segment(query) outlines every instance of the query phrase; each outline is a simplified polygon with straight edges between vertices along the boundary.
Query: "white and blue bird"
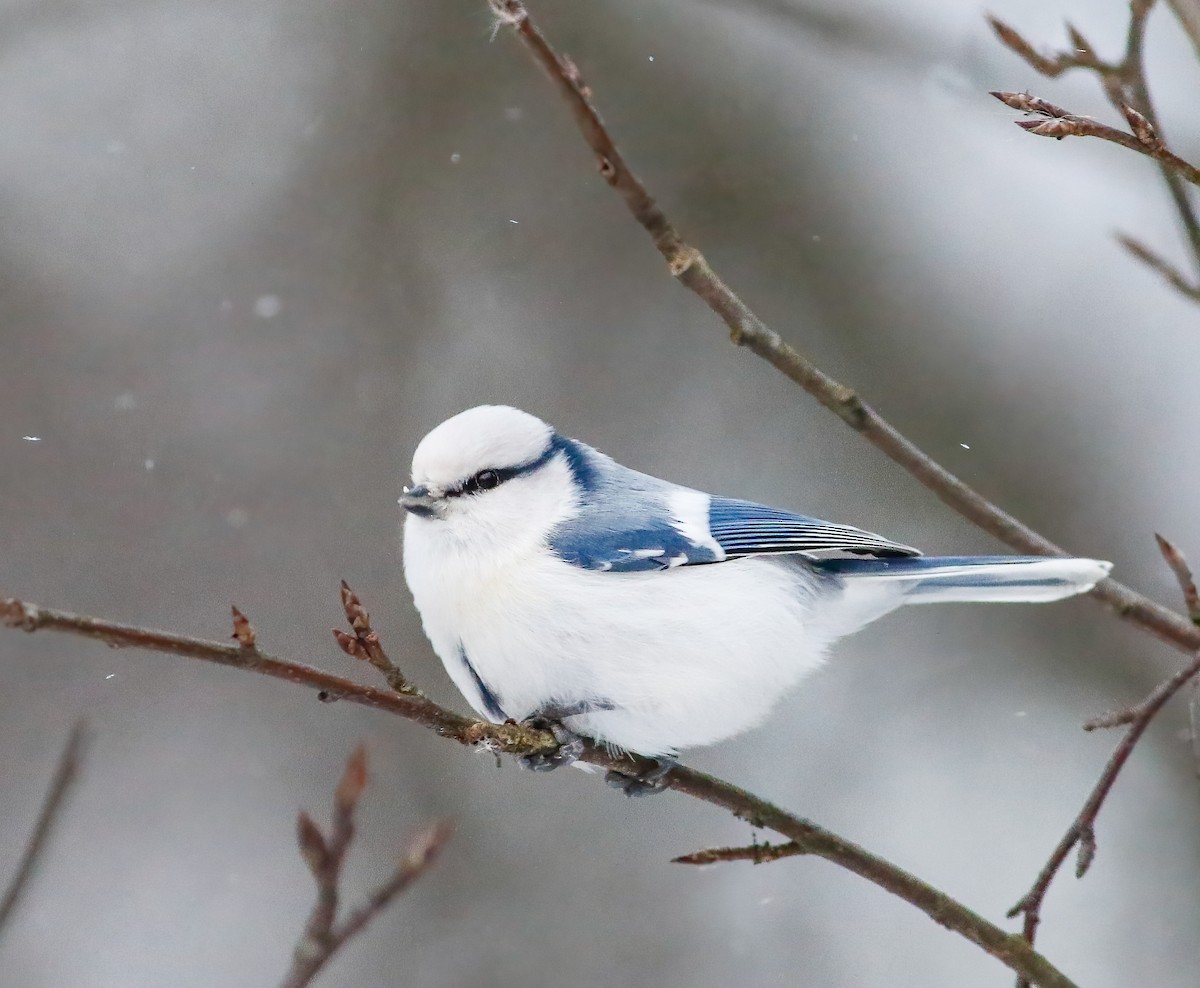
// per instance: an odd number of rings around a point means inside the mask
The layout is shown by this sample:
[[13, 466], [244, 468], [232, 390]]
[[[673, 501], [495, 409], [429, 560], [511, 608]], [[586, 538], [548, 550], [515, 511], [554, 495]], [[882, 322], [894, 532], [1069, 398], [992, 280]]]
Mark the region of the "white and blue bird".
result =
[[1050, 602], [1087, 591], [1109, 572], [1110, 563], [1088, 559], [1047, 557], [923, 557], [916, 549], [866, 531], [747, 501], [710, 495], [628, 469], [584, 443], [562, 436], [539, 418], [508, 406], [479, 406], [454, 416], [431, 431], [414, 451], [411, 488], [405, 488], [404, 570], [426, 633], [458, 689], [479, 713], [494, 721], [547, 722], [628, 752], [667, 759], [682, 749], [719, 741], [760, 724], [783, 695], [822, 664], [831, 644], [902, 605], [949, 601]]

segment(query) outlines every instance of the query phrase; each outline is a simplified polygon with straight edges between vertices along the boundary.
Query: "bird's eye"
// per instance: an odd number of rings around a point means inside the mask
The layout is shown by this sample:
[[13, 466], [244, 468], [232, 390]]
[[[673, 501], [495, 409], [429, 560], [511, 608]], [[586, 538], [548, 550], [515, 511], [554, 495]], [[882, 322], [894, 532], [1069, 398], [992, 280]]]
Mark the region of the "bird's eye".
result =
[[498, 471], [491, 469], [485, 469], [472, 476], [464, 483], [463, 488], [464, 493], [474, 494], [481, 491], [493, 489], [499, 485], [502, 479]]

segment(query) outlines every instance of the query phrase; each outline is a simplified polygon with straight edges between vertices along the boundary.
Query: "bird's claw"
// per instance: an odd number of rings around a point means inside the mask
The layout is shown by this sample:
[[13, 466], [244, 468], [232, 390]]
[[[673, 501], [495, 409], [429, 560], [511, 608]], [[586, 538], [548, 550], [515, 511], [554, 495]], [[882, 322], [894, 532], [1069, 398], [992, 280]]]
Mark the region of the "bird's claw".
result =
[[605, 781], [608, 786], [621, 791], [628, 797], [641, 797], [655, 794], [664, 791], [668, 786], [667, 775], [679, 763], [673, 758], [662, 757], [655, 760], [653, 767], [648, 768], [635, 776], [614, 770], [609, 770], [605, 776]]
[[522, 722], [522, 726], [551, 733], [559, 746], [553, 750], [536, 752], [528, 755], [520, 756], [519, 761], [524, 768], [537, 772], [547, 772], [575, 762], [582, 755], [584, 748], [584, 739], [568, 729], [560, 722], [539, 717], [534, 717]]

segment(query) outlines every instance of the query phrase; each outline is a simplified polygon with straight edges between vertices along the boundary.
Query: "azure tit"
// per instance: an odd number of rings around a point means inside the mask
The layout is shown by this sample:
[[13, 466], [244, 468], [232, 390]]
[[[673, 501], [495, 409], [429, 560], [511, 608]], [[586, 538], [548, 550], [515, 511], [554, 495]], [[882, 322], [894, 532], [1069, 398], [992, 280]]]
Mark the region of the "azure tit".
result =
[[[480, 714], [492, 720], [551, 724], [563, 742], [578, 736], [666, 761], [682, 748], [715, 742], [758, 725], [782, 696], [822, 663], [830, 644], [902, 605], [950, 601], [1049, 602], [1089, 590], [1108, 573], [1110, 563], [1087, 559], [1044, 557], [922, 557], [918, 550], [863, 530], [745, 501], [711, 495], [636, 472], [514, 407], [480, 406], [460, 413], [433, 429], [418, 445], [412, 461], [412, 483], [399, 500], [405, 510], [404, 571], [427, 635], [457, 687]], [[570, 757], [572, 747], [564, 743], [565, 756], [532, 765], [548, 768]]]

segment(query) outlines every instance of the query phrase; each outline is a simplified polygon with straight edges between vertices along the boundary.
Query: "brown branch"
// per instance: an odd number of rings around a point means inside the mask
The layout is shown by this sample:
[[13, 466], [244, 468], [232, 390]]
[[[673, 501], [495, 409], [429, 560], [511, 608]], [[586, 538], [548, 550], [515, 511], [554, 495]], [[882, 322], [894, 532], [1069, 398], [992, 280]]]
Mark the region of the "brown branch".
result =
[[[733, 343], [745, 346], [780, 370], [963, 516], [1021, 552], [1063, 556], [1064, 550], [996, 506], [941, 466], [874, 411], [853, 390], [831, 378], [771, 331], [713, 270], [700, 252], [683, 240], [623, 158], [604, 125], [575, 64], [550, 46], [519, 0], [489, 0], [499, 20], [512, 27], [537, 65], [546, 73], [565, 100], [586, 142], [595, 154], [600, 175], [620, 194], [634, 218], [649, 234], [673, 276], [699, 296], [728, 325]], [[1021, 101], [1020, 108], [1042, 113], [1053, 120], [1030, 126], [1056, 137], [1073, 133], [1103, 136], [1183, 170], [1190, 180], [1200, 183], [1200, 171], [1173, 155], [1159, 139], [1150, 115], [1121, 103], [1133, 134], [1110, 129], [1028, 96], [1004, 93], [1000, 98]], [[1106, 579], [1091, 592], [1119, 615], [1188, 652], [1200, 648], [1200, 629], [1122, 584]], [[1144, 726], [1117, 751], [1080, 818], [1077, 830], [1062, 856], [1079, 843], [1081, 874], [1095, 851], [1091, 823]], [[1141, 30], [1149, 2], [1135, 0], [1136, 31], [1131, 29], [1130, 48], [1140, 60]], [[1071, 35], [1081, 50], [1076, 60], [1089, 59], [1089, 67], [1111, 74], [1076, 30]], [[1042, 891], [1024, 901], [1030, 944]], [[1019, 971], [1020, 984], [1037, 983], [1035, 979]], [[1069, 66], [1053, 67], [1044, 62], [1040, 66], [1053, 74]], [[1160, 703], [1147, 712], [1145, 724], [1160, 707]], [[1181, 682], [1197, 672], [1183, 670]], [[1174, 679], [1162, 687], [1174, 692]]]
[[[259, 673], [313, 689], [320, 697], [343, 700], [398, 715], [467, 745], [483, 744], [495, 751], [524, 755], [557, 747], [551, 734], [511, 724], [487, 724], [458, 715], [423, 696], [381, 691], [310, 667], [227, 644], [67, 613], [11, 598], [0, 600], [0, 624], [27, 631], [55, 630], [103, 641], [113, 647], [130, 647], [182, 656]], [[829, 860], [914, 905], [938, 923], [973, 942], [1034, 983], [1049, 988], [1074, 988], [1073, 983], [1018, 935], [1008, 933], [944, 893], [897, 866], [805, 818], [795, 816], [731, 784], [683, 766], [675, 766], [662, 778], [665, 787], [725, 809], [756, 827], [771, 830], [796, 843], [806, 853]], [[610, 754], [604, 747], [587, 743], [581, 761], [636, 777], [647, 767], [647, 760]], [[317, 830], [301, 822], [302, 848], [310, 865], [328, 851], [328, 844], [311, 836]]]
[[760, 864], [805, 854], [805, 849], [796, 842], [789, 842], [784, 844], [756, 843], [746, 846], [707, 849], [674, 858], [673, 863], [696, 865], [706, 865], [715, 863], [748, 860], [755, 864]]
[[[1081, 879], [1091, 865], [1096, 852], [1095, 823], [1100, 810], [1134, 748], [1150, 723], [1167, 701], [1200, 673], [1200, 653], [1193, 661], [1156, 687], [1147, 697], [1135, 706], [1113, 711], [1088, 721], [1084, 726], [1087, 731], [1129, 725], [1129, 729], [1110, 757], [1082, 808], [1052, 853], [1030, 889], [1007, 915], [1011, 917], [1024, 913], [1023, 934], [1032, 945], [1040, 920], [1041, 907], [1051, 883], [1072, 850], [1077, 848], [1076, 877]], [[1200, 624], [1200, 601], [1191, 571], [1183, 554], [1165, 538], [1155, 534], [1159, 549], [1180, 585], [1189, 616], [1194, 623]], [[1200, 742], [1197, 738], [1195, 700], [1194, 696], [1189, 706], [1193, 753], [1200, 775]], [[1026, 979], [1018, 979], [1018, 988], [1029, 985]]]
[[1139, 705], [1093, 719], [1084, 725], [1086, 730], [1130, 724], [1129, 728], [1108, 761], [1082, 808], [1056, 847], [1031, 888], [1007, 914], [1011, 917], [1024, 913], [1024, 936], [1032, 944], [1040, 919], [1040, 910], [1050, 884], [1072, 850], [1078, 846], [1076, 877], [1082, 877], [1090, 866], [1096, 850], [1095, 821], [1121, 770], [1150, 722], [1167, 701], [1190, 680], [1200, 674], [1200, 654], [1169, 679], [1160, 684]]
[[333, 824], [328, 839], [305, 812], [298, 816], [298, 839], [302, 857], [312, 873], [318, 888], [317, 899], [294, 954], [293, 964], [282, 984], [284, 988], [305, 988], [343, 945], [356, 935], [402, 891], [430, 867], [454, 831], [449, 821], [440, 821], [430, 826], [414, 839], [392, 875], [368, 897], [367, 902], [339, 924], [337, 920], [339, 889], [345, 858], [355, 834], [355, 814], [367, 781], [366, 750], [360, 745], [351, 755], [335, 792]]
[[1122, 233], [1116, 233], [1116, 239], [1125, 249], [1158, 274], [1180, 293], [1193, 301], [1200, 301], [1200, 284], [1192, 282], [1180, 271], [1137, 239]]
[[14, 875], [0, 900], [0, 934], [4, 931], [31, 878], [46, 847], [53, 828], [67, 796], [78, 777], [82, 759], [86, 732], [84, 723], [81, 719], [75, 723], [64, 746], [30, 838], [23, 852]]
[[[1067, 25], [1073, 50], [1047, 55], [1040, 53], [1012, 27], [993, 17], [988, 20], [999, 40], [1041, 74], [1053, 78], [1068, 70], [1078, 68], [1095, 72], [1111, 105], [1123, 114], [1130, 107], [1146, 120], [1153, 132], [1160, 133], [1161, 129], [1150, 93], [1144, 66], [1144, 45], [1147, 21], [1155, 0], [1132, 0], [1124, 54], [1120, 62], [1112, 63], [1099, 59], [1090, 44], [1076, 28]], [[1200, 221], [1176, 162], [1159, 160], [1159, 169], [1190, 245], [1194, 265], [1200, 270]], [[1199, 301], [1189, 279], [1178, 275], [1164, 262], [1155, 263], [1150, 252], [1134, 250], [1126, 243], [1126, 247], [1187, 297]], [[1134, 149], [1146, 154], [1144, 147]]]
[[1186, 612], [1193, 623], [1200, 626], [1200, 597], [1190, 568], [1186, 559], [1181, 551], [1164, 537], [1156, 533], [1155, 538], [1161, 553], [1180, 586]]
[[398, 693], [419, 697], [423, 696], [392, 662], [384, 650], [378, 635], [371, 627], [369, 615], [359, 599], [343, 579], [341, 585], [341, 598], [347, 620], [355, 634], [351, 636], [337, 629], [333, 630], [335, 640], [346, 654], [368, 662], [382, 673], [389, 686]]
[[454, 713], [421, 696], [400, 694], [367, 686], [307, 665], [280, 659], [258, 650], [250, 651], [234, 645], [69, 613], [10, 598], [0, 598], [0, 624], [29, 632], [51, 629], [105, 642], [109, 647], [128, 647], [192, 658], [254, 672], [316, 689], [320, 698], [327, 701], [341, 700], [402, 716], [468, 746], [485, 743], [499, 751], [527, 754], [557, 748], [552, 734], [514, 725], [489, 725]]
[[1193, 0], [1167, 0], [1181, 27], [1190, 40], [1197, 56], [1200, 57], [1200, 4]]
[[[489, 0], [499, 20], [512, 26], [533, 58], [560, 92], [596, 159], [600, 176], [621, 195], [633, 217], [648, 232], [672, 275], [701, 298], [727, 325], [733, 342], [748, 349], [775, 367], [966, 519], [1018, 551], [1037, 555], [1068, 555], [1065, 550], [999, 508], [930, 457], [867, 404], [854, 390], [829, 376], [775, 333], [726, 285], [696, 248], [684, 242], [642, 183], [629, 168], [606, 129], [573, 62], [553, 50], [518, 0]], [[1091, 593], [1123, 619], [1138, 625], [1183, 651], [1200, 650], [1200, 631], [1178, 615], [1110, 578], [1101, 582]]]
[[1192, 184], [1200, 185], [1200, 169], [1171, 152], [1160, 138], [1147, 117], [1127, 104], [1121, 104], [1119, 108], [1124, 114], [1131, 127], [1132, 134], [1104, 124], [1089, 117], [1077, 115], [1045, 100], [1026, 93], [993, 91], [989, 93], [1012, 108], [1045, 118], [1041, 120], [1014, 121], [1017, 126], [1037, 136], [1051, 137], [1060, 140], [1069, 136], [1094, 137], [1114, 143], [1146, 155], [1164, 164]]
[[402, 892], [431, 865], [443, 846], [453, 834], [453, 825], [447, 821], [439, 821], [417, 835], [410, 843], [402, 860], [387, 881], [374, 890], [363, 905], [349, 915], [334, 933], [335, 947], [339, 947], [366, 926], [394, 897]]

